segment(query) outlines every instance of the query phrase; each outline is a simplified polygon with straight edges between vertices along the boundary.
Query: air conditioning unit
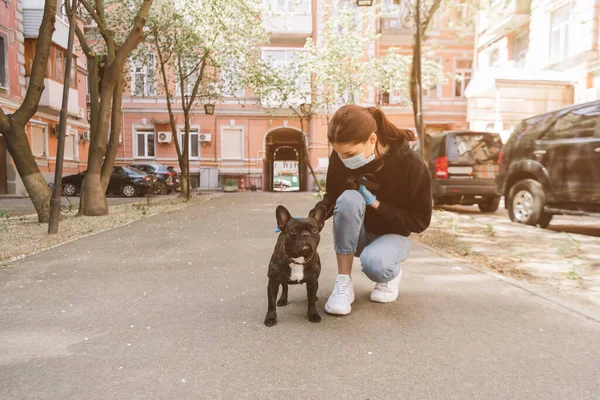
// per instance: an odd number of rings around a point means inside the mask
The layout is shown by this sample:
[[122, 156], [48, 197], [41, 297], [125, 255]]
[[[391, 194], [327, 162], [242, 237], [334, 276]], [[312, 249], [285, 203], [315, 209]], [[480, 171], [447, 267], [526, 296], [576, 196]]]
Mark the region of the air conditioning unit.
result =
[[83, 118], [84, 116], [84, 109], [80, 107], [79, 109], [78, 107], [78, 118]]
[[84, 131], [83, 131], [81, 135], [81, 140], [85, 141], [89, 141], [90, 139], [90, 131], [88, 130]]
[[86, 94], [86, 102], [89, 103], [91, 102], [91, 94]]
[[199, 136], [199, 141], [202, 143], [207, 142], [211, 142], [212, 140], [212, 135], [208, 133], [201, 133]]
[[172, 139], [172, 135], [171, 132], [164, 131], [162, 132], [158, 132], [158, 142], [161, 143], [170, 143]]

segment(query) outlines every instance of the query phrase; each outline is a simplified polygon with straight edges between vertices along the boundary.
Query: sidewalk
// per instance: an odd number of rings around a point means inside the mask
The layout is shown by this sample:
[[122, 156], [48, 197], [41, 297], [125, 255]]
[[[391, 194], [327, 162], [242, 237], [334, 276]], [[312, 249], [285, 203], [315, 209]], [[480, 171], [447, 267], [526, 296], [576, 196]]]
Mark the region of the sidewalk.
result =
[[[284, 203], [293, 215], [305, 215], [316, 200], [311, 194], [227, 194], [209, 203], [150, 218], [34, 255], [0, 271], [0, 398], [97, 399], [423, 399], [596, 399], [600, 390], [600, 324], [518, 287], [436, 255], [415, 243], [405, 268], [399, 301], [391, 304], [375, 304], [368, 299], [372, 284], [355, 267], [354, 280], [357, 297], [349, 317], [324, 316], [320, 324], [310, 324], [306, 318], [306, 288], [290, 286], [290, 304], [278, 311], [279, 323], [271, 329], [262, 325], [266, 309], [266, 268], [276, 240], [274, 209]], [[323, 267], [318, 305], [320, 312], [336, 277], [330, 222], [326, 224], [320, 250]]]

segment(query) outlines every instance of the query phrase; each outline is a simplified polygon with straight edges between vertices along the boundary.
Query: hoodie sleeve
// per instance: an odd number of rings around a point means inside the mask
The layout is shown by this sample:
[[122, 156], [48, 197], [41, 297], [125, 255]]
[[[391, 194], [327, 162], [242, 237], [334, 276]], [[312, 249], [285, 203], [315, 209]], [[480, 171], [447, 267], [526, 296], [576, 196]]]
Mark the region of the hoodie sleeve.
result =
[[409, 198], [409, 207], [406, 209], [397, 207], [381, 202], [376, 212], [381, 215], [388, 221], [393, 232], [406, 237], [413, 233], [419, 233], [424, 231], [430, 224], [432, 213], [431, 179], [429, 171], [425, 163], [418, 158], [413, 161], [409, 175], [411, 178], [409, 184], [412, 189]]
[[345, 188], [345, 183], [343, 182], [342, 164], [337, 153], [333, 152], [332, 153], [329, 160], [329, 165], [326, 178], [326, 192], [322, 200], [317, 203], [313, 209], [314, 210], [320, 207], [325, 207], [327, 210], [326, 219], [332, 217], [335, 205], [338, 198], [343, 192]]

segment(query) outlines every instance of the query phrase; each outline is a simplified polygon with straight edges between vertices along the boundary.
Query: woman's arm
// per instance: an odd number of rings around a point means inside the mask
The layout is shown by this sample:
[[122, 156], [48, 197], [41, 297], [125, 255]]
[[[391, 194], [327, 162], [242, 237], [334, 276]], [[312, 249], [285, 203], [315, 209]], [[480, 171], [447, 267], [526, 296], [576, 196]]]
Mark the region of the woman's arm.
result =
[[427, 166], [420, 160], [414, 162], [414, 167], [409, 172], [411, 189], [409, 209], [403, 209], [375, 200], [370, 206], [379, 214], [385, 217], [393, 228], [394, 233], [404, 236], [408, 236], [412, 233], [419, 233], [425, 230], [429, 225], [431, 220], [432, 210], [431, 179]]
[[314, 210], [320, 207], [323, 207], [327, 210], [326, 219], [329, 219], [333, 214], [333, 210], [337, 200], [344, 190], [344, 183], [340, 167], [341, 161], [336, 153], [334, 151], [330, 157], [326, 180], [326, 192], [322, 200], [317, 203], [313, 209]]

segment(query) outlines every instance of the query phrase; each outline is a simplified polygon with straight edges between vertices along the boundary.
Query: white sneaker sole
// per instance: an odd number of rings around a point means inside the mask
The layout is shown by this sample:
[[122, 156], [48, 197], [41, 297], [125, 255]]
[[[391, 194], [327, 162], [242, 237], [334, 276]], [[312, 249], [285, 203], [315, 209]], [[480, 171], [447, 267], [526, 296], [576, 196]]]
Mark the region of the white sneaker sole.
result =
[[390, 303], [396, 301], [398, 297], [398, 293], [395, 294], [395, 296], [391, 293], [386, 293], [375, 290], [371, 292], [371, 301], [381, 303]]
[[355, 298], [354, 292], [352, 292], [352, 294], [350, 298], [350, 303], [347, 308], [335, 310], [332, 310], [329, 306], [329, 302], [326, 303], [324, 307], [325, 312], [332, 315], [346, 315], [350, 314], [351, 310], [351, 304], [354, 302]]

